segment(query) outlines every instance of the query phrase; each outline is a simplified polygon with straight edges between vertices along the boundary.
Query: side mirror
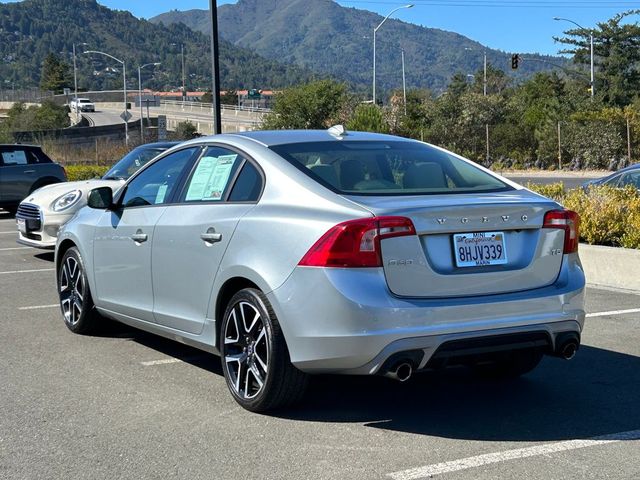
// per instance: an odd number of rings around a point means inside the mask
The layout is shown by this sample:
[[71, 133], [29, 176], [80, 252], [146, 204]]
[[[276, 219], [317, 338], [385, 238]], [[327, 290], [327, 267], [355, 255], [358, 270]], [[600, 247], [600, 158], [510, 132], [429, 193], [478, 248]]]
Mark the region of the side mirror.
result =
[[91, 190], [88, 197], [88, 205], [90, 208], [103, 210], [106, 209], [111, 209], [113, 206], [113, 193], [111, 187], [100, 187]]

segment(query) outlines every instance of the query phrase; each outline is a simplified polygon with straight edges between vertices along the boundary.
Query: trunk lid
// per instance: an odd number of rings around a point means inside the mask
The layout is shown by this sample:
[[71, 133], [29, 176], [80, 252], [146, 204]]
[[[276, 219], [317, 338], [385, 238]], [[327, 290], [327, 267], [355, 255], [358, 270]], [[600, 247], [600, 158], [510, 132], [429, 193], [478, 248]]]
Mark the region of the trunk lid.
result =
[[[540, 288], [554, 283], [560, 271], [563, 257], [564, 230], [542, 228], [545, 212], [558, 208], [557, 203], [526, 190], [514, 190], [506, 192], [479, 194], [418, 196], [412, 197], [391, 196], [387, 197], [349, 196], [350, 200], [367, 209], [375, 216], [401, 216], [411, 218], [418, 235], [390, 238], [381, 241], [382, 258], [386, 280], [390, 290], [397, 296], [431, 298], [499, 294]], [[462, 266], [457, 251], [460, 243], [454, 245], [455, 234], [468, 234], [467, 239], [479, 233], [484, 237], [489, 233], [499, 240], [495, 247], [501, 242], [505, 253], [502, 258], [485, 261], [473, 250], [469, 266]], [[482, 247], [478, 254], [483, 255]]]

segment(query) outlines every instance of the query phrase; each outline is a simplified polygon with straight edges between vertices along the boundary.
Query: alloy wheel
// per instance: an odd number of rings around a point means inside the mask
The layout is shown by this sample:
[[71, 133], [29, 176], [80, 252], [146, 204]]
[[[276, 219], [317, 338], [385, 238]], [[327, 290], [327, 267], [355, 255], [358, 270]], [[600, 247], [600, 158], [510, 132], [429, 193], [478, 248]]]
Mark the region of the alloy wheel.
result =
[[229, 313], [229, 317], [227, 321], [224, 334], [225, 356], [225, 363], [231, 385], [237, 395], [243, 399], [251, 399], [256, 397], [263, 389], [266, 382], [269, 369], [270, 352], [269, 343], [269, 335], [259, 310], [249, 302], [238, 302]]
[[84, 297], [83, 295], [84, 287], [84, 278], [82, 274], [82, 268], [77, 259], [72, 256], [68, 256], [64, 262], [60, 276], [60, 298], [63, 314], [66, 322], [72, 326], [76, 325], [80, 319], [82, 313]]

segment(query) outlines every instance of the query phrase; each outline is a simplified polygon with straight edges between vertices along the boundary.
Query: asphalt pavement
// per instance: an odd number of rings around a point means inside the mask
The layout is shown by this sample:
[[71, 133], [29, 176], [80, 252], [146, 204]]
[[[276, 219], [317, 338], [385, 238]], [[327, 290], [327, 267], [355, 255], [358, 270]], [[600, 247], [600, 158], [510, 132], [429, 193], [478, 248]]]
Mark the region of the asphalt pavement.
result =
[[573, 362], [547, 357], [534, 372], [516, 381], [505, 383], [478, 379], [463, 370], [420, 375], [403, 385], [384, 378], [315, 376], [305, 401], [297, 407], [267, 415], [250, 414], [236, 405], [227, 391], [218, 357], [107, 320], [99, 336], [77, 336], [65, 329], [58, 306], [52, 253], [17, 246], [14, 220], [0, 212], [0, 453], [0, 478], [5, 479], [240, 479], [387, 479], [402, 480], [428, 478], [459, 479], [640, 479], [640, 332], [639, 328], [640, 294], [588, 289], [587, 302], [588, 318], [581, 349]]

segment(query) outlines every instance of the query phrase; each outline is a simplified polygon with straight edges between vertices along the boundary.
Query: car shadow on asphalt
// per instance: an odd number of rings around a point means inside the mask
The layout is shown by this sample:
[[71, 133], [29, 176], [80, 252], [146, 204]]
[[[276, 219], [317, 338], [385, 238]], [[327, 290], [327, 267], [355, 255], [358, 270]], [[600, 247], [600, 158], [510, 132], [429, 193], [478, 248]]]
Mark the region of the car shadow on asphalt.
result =
[[385, 378], [328, 376], [315, 378], [303, 404], [294, 409], [277, 413], [278, 417], [307, 421], [364, 423], [365, 427], [401, 432], [449, 438], [485, 441], [551, 441], [590, 437], [640, 429], [640, 357], [584, 346], [572, 362], [547, 357], [531, 374], [515, 380], [502, 382], [477, 378], [464, 368], [416, 375], [407, 383], [401, 384]]
[[54, 251], [47, 251], [45, 252], [39, 253], [34, 255], [34, 257], [44, 261], [50, 262], [54, 262], [55, 255]]
[[[521, 441], [542, 442], [591, 437], [640, 429], [640, 357], [583, 345], [572, 362], [546, 356], [539, 367], [528, 375], [509, 381], [488, 380], [476, 377], [467, 369], [451, 369], [414, 375], [407, 383], [401, 383], [381, 377], [327, 375], [313, 376], [305, 399], [295, 407], [267, 413], [272, 416], [299, 421], [364, 424], [368, 428], [448, 438], [484, 441]], [[218, 375], [223, 375], [219, 358], [192, 347], [114, 322], [106, 322], [100, 336], [128, 339], [165, 355]]]

